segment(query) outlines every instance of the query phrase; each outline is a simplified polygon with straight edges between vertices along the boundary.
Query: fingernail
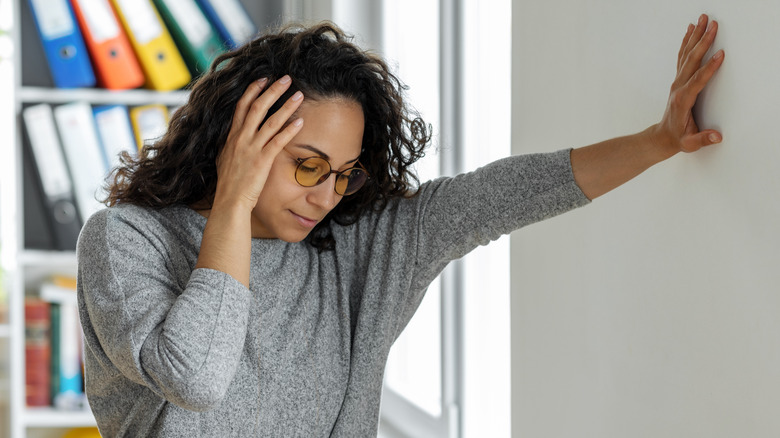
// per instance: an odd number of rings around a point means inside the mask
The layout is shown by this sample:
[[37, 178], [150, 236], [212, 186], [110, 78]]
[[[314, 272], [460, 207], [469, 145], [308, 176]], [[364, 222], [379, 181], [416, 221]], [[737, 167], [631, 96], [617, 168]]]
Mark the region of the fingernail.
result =
[[280, 83], [285, 84], [287, 84], [291, 82], [291, 79], [289, 75], [285, 75], [280, 79]]
[[721, 141], [721, 137], [717, 134], [713, 133], [709, 135], [709, 140], [714, 143], [718, 143]]
[[292, 123], [295, 127], [300, 126], [303, 124], [303, 119], [301, 118], [296, 118]]
[[718, 60], [724, 57], [724, 52], [723, 50], [719, 50], [718, 53], [717, 51], [713, 57], [713, 59]]
[[266, 84], [268, 80], [268, 78], [262, 78], [258, 80], [257, 83], [262, 86]]
[[303, 96], [303, 95], [301, 91], [297, 91], [292, 97], [291, 100], [294, 101], [299, 101]]

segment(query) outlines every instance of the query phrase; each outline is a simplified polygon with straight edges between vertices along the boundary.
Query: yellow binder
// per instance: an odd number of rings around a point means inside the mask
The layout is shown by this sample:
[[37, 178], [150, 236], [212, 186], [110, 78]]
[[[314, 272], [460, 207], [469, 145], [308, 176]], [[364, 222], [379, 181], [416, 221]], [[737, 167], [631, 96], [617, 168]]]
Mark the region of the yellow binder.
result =
[[149, 104], [130, 109], [130, 117], [139, 151], [141, 151], [146, 144], [152, 144], [161, 138], [167, 130], [168, 124], [168, 116], [169, 112], [167, 106], [160, 104]]
[[150, 0], [111, 0], [129, 37], [146, 77], [146, 87], [160, 91], [167, 91], [181, 88], [188, 84], [191, 79], [189, 71], [169, 32], [164, 25], [158, 12]]

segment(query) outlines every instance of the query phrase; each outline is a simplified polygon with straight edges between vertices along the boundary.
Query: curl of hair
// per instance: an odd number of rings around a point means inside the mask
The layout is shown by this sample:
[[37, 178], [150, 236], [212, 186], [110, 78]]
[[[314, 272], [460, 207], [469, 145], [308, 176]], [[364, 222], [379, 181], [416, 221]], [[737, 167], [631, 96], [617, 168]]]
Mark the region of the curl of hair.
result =
[[266, 34], [217, 58], [209, 70], [192, 85], [189, 100], [172, 115], [167, 133], [155, 143], [144, 148], [136, 158], [123, 153], [120, 166], [114, 169], [107, 185], [108, 197], [103, 201], [110, 206], [126, 203], [155, 208], [179, 204], [213, 203], [217, 179], [216, 161], [226, 142], [236, 104], [250, 83], [261, 78], [269, 78], [269, 83], [287, 74], [293, 79], [289, 90], [270, 108], [266, 119], [299, 89], [308, 100], [347, 99], [359, 103], [364, 113], [365, 126], [360, 161], [371, 177], [367, 185], [355, 194], [344, 198], [308, 236], [308, 241], [321, 251], [334, 249], [335, 244], [329, 225], [332, 220], [341, 225], [353, 225], [366, 210], [383, 208], [390, 199], [412, 196], [419, 181], [410, 166], [422, 157], [431, 137], [431, 128], [405, 103], [404, 94], [407, 88], [390, 70], [380, 57], [357, 47], [345, 33], [333, 23], [323, 22], [311, 27], [289, 25], [275, 32]]

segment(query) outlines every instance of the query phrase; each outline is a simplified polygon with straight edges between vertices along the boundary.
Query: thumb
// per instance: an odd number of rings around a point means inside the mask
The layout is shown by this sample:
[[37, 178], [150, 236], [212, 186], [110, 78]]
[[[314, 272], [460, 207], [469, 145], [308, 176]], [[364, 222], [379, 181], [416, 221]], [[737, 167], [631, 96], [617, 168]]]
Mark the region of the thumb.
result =
[[698, 150], [701, 148], [722, 142], [723, 137], [718, 131], [712, 130], [705, 130], [696, 134], [688, 136], [681, 147], [684, 152], [693, 152]]

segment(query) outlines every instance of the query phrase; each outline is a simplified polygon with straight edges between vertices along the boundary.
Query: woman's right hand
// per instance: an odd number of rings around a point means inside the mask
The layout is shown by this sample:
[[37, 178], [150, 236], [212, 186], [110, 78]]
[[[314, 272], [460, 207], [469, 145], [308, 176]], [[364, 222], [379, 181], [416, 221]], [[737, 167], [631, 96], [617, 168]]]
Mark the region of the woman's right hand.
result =
[[268, 87], [268, 79], [262, 79], [250, 84], [236, 106], [226, 143], [217, 160], [217, 171], [218, 177], [214, 203], [237, 203], [251, 211], [254, 207], [266, 181], [272, 165], [277, 155], [301, 129], [303, 121], [300, 117], [284, 126], [303, 101], [303, 96], [299, 90], [275, 113], [260, 127], [270, 108], [290, 88], [291, 80], [287, 74]]

